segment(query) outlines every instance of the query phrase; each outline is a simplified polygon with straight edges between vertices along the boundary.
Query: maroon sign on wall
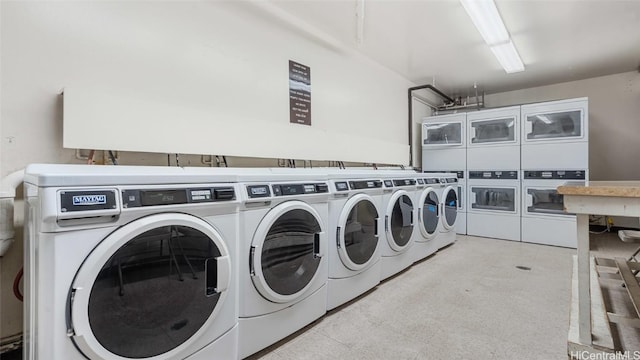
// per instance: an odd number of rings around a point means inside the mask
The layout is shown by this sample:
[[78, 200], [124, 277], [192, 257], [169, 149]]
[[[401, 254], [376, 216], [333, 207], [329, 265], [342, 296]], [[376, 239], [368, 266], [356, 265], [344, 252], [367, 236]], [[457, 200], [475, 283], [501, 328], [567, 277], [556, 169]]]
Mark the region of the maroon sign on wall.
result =
[[310, 67], [298, 63], [290, 60], [289, 63], [289, 86], [290, 108], [290, 122], [293, 123], [307, 125], [311, 125], [311, 94], [310, 71]]

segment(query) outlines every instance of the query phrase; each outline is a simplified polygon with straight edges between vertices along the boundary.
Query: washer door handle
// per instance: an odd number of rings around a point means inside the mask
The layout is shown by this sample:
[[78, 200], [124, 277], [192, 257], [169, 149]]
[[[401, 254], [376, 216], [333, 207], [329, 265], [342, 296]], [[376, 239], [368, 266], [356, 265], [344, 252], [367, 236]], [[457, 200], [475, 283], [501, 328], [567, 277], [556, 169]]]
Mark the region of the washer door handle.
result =
[[385, 232], [388, 232], [389, 230], [389, 216], [387, 215], [385, 215]]
[[320, 233], [315, 233], [314, 236], [313, 244], [314, 258], [319, 258], [323, 256], [323, 255], [320, 248]]
[[251, 246], [250, 250], [249, 265], [250, 276], [255, 276], [254, 258], [255, 254], [255, 247], [253, 246]]
[[379, 221], [378, 223], [378, 218], [375, 218], [374, 223], [374, 236], [377, 237], [379, 236], [378, 232], [380, 231], [378, 231], [378, 227]]
[[338, 248], [341, 248], [340, 235], [341, 228], [339, 225], [336, 229], [336, 243]]
[[[206, 267], [207, 267], [205, 285], [206, 283], [206, 295], [210, 296], [227, 290], [230, 282], [230, 260], [229, 256], [219, 256], [221, 257], [212, 258], [207, 260]], [[216, 265], [212, 264], [213, 261]]]

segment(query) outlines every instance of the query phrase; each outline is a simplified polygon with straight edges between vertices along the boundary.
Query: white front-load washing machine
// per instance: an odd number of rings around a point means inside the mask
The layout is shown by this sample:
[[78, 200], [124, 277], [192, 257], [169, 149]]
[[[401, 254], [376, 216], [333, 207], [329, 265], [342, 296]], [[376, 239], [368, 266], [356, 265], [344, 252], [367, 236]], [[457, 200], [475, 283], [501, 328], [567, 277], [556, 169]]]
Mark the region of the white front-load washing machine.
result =
[[239, 313], [239, 356], [244, 358], [284, 338], [324, 315], [327, 307], [327, 278], [328, 272], [327, 245], [328, 207], [329, 190], [327, 181], [319, 180], [315, 174], [276, 174], [268, 169], [256, 170], [255, 174], [242, 173], [238, 176], [241, 198], [240, 214]]
[[74, 165], [29, 165], [24, 173], [26, 208], [25, 244], [24, 359], [31, 359], [237, 359], [237, 280], [235, 265], [237, 252], [238, 208], [237, 188], [230, 176], [206, 176], [191, 175], [183, 168]]
[[376, 286], [380, 281], [381, 266], [380, 261], [380, 245], [381, 223], [382, 181], [366, 172], [344, 170], [329, 172], [329, 180], [331, 196], [329, 203], [329, 258], [327, 311], [333, 309], [355, 298]]
[[441, 223], [440, 232], [438, 239], [439, 249], [441, 249], [452, 244], [456, 241], [456, 232], [455, 228], [458, 216], [459, 202], [459, 195], [458, 191], [459, 187], [458, 181], [458, 177], [456, 173], [445, 173], [440, 180], [440, 186], [442, 191], [440, 208], [441, 216]]
[[384, 192], [382, 200], [382, 209], [384, 209], [384, 239], [381, 251], [381, 281], [388, 278], [411, 266], [415, 260], [413, 251], [415, 244], [415, 228], [416, 208], [414, 196], [416, 186], [415, 171], [390, 171], [380, 170], [384, 186]]
[[438, 238], [440, 234], [441, 222], [440, 204], [442, 196], [440, 181], [442, 174], [437, 173], [435, 174], [418, 174], [416, 181], [415, 198], [417, 209], [418, 218], [416, 235], [415, 240], [417, 245], [413, 251], [414, 261], [419, 261], [435, 253], [439, 248]]
[[[467, 235], [467, 204], [466, 206], [467, 187], [466, 183], [467, 171], [445, 171], [442, 170], [438, 171], [425, 171], [425, 173], [440, 173], [442, 174], [447, 173], [451, 173], [456, 174], [457, 178], [457, 203], [458, 207], [456, 212], [454, 229], [457, 234], [463, 235]], [[447, 221], [444, 218], [443, 221]]]

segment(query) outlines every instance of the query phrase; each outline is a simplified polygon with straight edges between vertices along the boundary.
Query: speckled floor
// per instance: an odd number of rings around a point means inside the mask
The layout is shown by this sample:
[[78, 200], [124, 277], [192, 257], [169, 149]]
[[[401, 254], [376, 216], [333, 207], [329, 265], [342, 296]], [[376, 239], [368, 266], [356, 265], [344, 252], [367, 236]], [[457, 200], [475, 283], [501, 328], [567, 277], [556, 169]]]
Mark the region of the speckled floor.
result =
[[378, 286], [375, 290], [344, 306], [335, 310], [302, 331], [255, 355], [251, 359], [279, 360], [294, 359], [566, 359], [572, 261], [575, 250], [476, 237], [459, 236], [457, 243]]
[[[251, 357], [250, 360], [360, 359], [566, 359], [572, 256], [576, 250], [475, 237], [459, 236], [456, 243], [395, 277], [379, 285], [375, 290], [333, 311], [301, 331]], [[619, 242], [614, 234], [592, 235], [592, 250], [596, 256], [627, 256], [637, 245]], [[616, 284], [603, 284], [603, 293], [609, 309], [621, 313], [632, 310], [623, 288]], [[640, 350], [640, 330], [612, 325], [617, 347], [622, 350]], [[20, 359], [20, 351], [0, 355], [1, 360]]]

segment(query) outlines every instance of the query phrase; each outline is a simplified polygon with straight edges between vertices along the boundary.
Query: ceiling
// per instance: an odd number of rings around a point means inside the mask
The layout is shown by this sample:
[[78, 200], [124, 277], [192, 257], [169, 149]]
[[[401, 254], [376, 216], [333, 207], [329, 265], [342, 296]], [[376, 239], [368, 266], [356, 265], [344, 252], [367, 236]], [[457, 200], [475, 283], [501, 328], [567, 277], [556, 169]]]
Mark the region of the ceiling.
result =
[[451, 95], [469, 95], [475, 82], [487, 94], [575, 80], [640, 69], [640, 0], [617, 1], [607, 0], [584, 1], [574, 0], [556, 1], [534, 0], [496, 0], [497, 7], [525, 65], [525, 72], [506, 74], [476, 29], [459, 1], [455, 0], [365, 0], [363, 39], [359, 44], [356, 40], [356, 0], [308, 0], [302, 1], [272, 0], [272, 4], [400, 74], [418, 85], [432, 84]]

